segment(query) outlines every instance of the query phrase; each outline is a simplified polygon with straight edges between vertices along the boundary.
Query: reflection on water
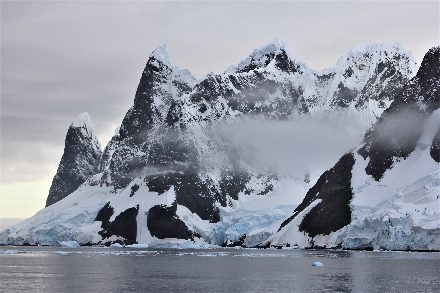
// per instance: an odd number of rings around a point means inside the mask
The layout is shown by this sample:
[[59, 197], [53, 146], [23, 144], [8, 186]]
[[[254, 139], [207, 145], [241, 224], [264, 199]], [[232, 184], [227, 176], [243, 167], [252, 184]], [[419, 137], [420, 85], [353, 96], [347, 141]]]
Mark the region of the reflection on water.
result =
[[[22, 248], [0, 247], [0, 292], [102, 292], [106, 289], [110, 292], [275, 292], [440, 292], [440, 253], [382, 252], [368, 252], [321, 250], [252, 250], [236, 249], [194, 250], [168, 250], [82, 247], [75, 249], [40, 247], [26, 247], [27, 251]], [[311, 266], [316, 261], [323, 262], [323, 267]]]

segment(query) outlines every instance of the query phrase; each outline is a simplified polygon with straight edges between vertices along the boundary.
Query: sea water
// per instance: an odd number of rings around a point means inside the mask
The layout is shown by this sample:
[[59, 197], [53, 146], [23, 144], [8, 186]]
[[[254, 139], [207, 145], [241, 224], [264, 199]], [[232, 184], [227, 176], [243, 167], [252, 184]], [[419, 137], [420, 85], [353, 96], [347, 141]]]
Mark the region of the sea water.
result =
[[7, 292], [400, 292], [440, 292], [440, 253], [424, 252], [379, 252], [326, 250], [220, 249], [195, 250], [191, 249], [161, 249], [98, 247], [62, 248], [50, 247], [0, 247], [0, 292]]

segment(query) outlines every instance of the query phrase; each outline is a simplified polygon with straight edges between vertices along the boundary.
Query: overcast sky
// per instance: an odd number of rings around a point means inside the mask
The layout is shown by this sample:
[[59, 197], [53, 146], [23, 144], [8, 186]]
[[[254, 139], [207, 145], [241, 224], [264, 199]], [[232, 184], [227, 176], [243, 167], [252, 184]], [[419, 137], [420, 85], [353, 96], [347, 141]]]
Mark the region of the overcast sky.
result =
[[398, 40], [406, 50], [410, 50], [419, 65], [427, 49], [439, 44], [439, 1], [373, 2], [354, 1], [322, 2], [131, 2], [119, 1], [105, 2], [69, 1], [31, 2], [1, 0], [1, 178], [0, 217], [29, 217], [44, 206], [50, 185], [63, 151], [65, 135], [71, 122], [82, 112], [89, 113], [104, 147], [132, 104], [139, 79], [149, 55], [158, 46], [165, 42], [173, 65], [188, 69], [199, 79], [210, 72], [221, 73], [230, 65], [237, 64], [248, 56], [254, 48], [269, 43], [278, 35], [289, 42], [294, 57], [317, 70], [333, 67], [339, 58], [360, 43], [377, 40], [393, 43]]

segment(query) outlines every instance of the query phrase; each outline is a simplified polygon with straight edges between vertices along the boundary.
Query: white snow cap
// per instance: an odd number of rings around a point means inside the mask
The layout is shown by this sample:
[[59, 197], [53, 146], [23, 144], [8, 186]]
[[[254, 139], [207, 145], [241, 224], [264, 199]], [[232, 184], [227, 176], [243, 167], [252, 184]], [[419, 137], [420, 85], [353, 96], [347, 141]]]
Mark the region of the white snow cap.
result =
[[86, 112], [79, 114], [75, 121], [72, 124], [72, 126], [77, 127], [86, 127], [88, 131], [89, 130], [90, 130], [89, 133], [95, 131], [94, 125], [90, 118], [89, 114]]
[[169, 55], [165, 44], [163, 44], [158, 47], [151, 53], [150, 58], [154, 57], [157, 60], [163, 63], [169, 67], [172, 68], [171, 63], [169, 59]]
[[249, 56], [249, 57], [239, 63], [238, 68], [240, 69], [250, 64], [252, 59], [256, 61], [260, 60], [262, 57], [266, 55], [271, 53], [280, 51], [281, 49], [284, 50], [291, 60], [294, 60], [293, 56], [291, 52], [290, 47], [286, 40], [280, 37], [277, 37], [270, 43], [268, 45], [259, 47], [255, 49], [254, 50]]
[[272, 53], [282, 49], [288, 54], [291, 55], [290, 47], [286, 40], [280, 37], [276, 37], [272, 42], [265, 46], [260, 47], [255, 49], [254, 50], [250, 56], [250, 57], [254, 57], [255, 61], [256, 60], [260, 58], [264, 55]]
[[95, 133], [95, 128], [93, 123], [90, 118], [89, 114], [86, 112], [79, 114], [75, 121], [71, 124], [71, 126], [79, 128], [85, 137], [91, 137], [95, 149], [97, 150], [101, 150], [101, 146], [99, 141]]
[[376, 52], [374, 51], [383, 52], [381, 51], [391, 52], [393, 51], [398, 52], [402, 54], [406, 53], [402, 45], [398, 42], [396, 42], [393, 44], [386, 43], [378, 40], [375, 41], [362, 43], [356, 46], [351, 52], [354, 55], [363, 54], [367, 52]]
[[[380, 41], [372, 41], [370, 42], [365, 42], [358, 45], [352, 50], [348, 52], [345, 56], [341, 56], [337, 62], [336, 66], [332, 69], [327, 69], [322, 72], [326, 73], [333, 70], [337, 72], [341, 70], [345, 70], [346, 67], [352, 65], [354, 60], [358, 66], [362, 61], [366, 66], [372, 75], [378, 63], [388, 60], [392, 60], [394, 56], [405, 56], [397, 62], [396, 70], [400, 71], [405, 76], [412, 77], [417, 73], [416, 63], [411, 52], [405, 50], [399, 42], [392, 44]], [[368, 56], [369, 60], [360, 61], [365, 58], [365, 56]], [[391, 62], [396, 63], [396, 60]]]

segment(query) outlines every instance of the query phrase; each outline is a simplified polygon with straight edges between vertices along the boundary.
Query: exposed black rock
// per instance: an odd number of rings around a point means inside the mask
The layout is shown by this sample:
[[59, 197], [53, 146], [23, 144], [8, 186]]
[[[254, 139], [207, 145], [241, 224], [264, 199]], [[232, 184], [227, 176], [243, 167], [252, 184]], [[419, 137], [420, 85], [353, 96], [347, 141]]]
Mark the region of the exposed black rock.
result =
[[90, 129], [85, 125], [77, 127], [72, 124], [69, 128], [65, 140], [64, 152], [62, 157], [56, 174], [53, 179], [45, 205], [47, 207], [55, 203], [64, 198], [73, 192], [91, 176], [96, 174], [99, 172], [100, 166], [101, 154], [102, 154], [99, 143], [94, 137], [95, 133], [89, 133]]
[[129, 208], [118, 215], [113, 222], [111, 222], [107, 231], [107, 237], [113, 235], [120, 236], [126, 239], [126, 244], [131, 244], [136, 243], [137, 229], [137, 224], [136, 219], [138, 212], [139, 207], [138, 205], [135, 207]]
[[[110, 219], [114, 212], [114, 211], [113, 207], [110, 206], [110, 202], [108, 202], [98, 213], [94, 221], [100, 221], [102, 222], [101, 227], [103, 230], [104, 231], [106, 231], [108, 228], [110, 223]], [[100, 235], [103, 236], [102, 232], [103, 231], [99, 232]]]
[[[102, 176], [101, 184], [111, 183], [116, 189], [124, 188], [135, 178], [144, 174], [148, 166], [155, 164], [160, 165], [186, 163], [192, 160], [191, 156], [193, 151], [184, 143], [180, 140], [178, 131], [172, 128], [173, 124], [178, 122], [180, 118], [179, 106], [173, 98], [172, 94], [182, 95], [191, 91], [192, 85], [180, 79], [180, 74], [187, 74], [189, 79], [194, 78], [184, 71], [176, 73], [165, 60], [153, 54], [149, 59], [142, 74], [135, 96], [134, 104], [124, 117], [118, 135], [112, 138], [110, 149], [105, 153], [104, 162], [100, 164], [107, 168]], [[134, 150], [144, 155], [135, 155]], [[163, 47], [156, 50], [164, 50]], [[173, 90], [169, 89], [172, 85]]]
[[[415, 150], [417, 143], [423, 131], [424, 122], [428, 116], [425, 113], [415, 114], [418, 109], [417, 105], [408, 105], [403, 111], [403, 107], [396, 107], [395, 111], [387, 111], [393, 116], [387, 116], [382, 120], [381, 129], [377, 131], [375, 136], [370, 140], [368, 154], [370, 160], [365, 170], [368, 175], [372, 175], [377, 182], [382, 178], [384, 173], [392, 167], [396, 158], [400, 158], [404, 159]], [[397, 112], [402, 108], [403, 115]], [[401, 117], [408, 115], [408, 120]]]
[[341, 82], [338, 85], [338, 89], [334, 96], [333, 103], [339, 107], [344, 108], [348, 107], [352, 101], [354, 101], [357, 95], [358, 94], [356, 90], [352, 90], [347, 87]]
[[131, 189], [130, 197], [132, 197], [136, 192], [139, 188], [139, 185], [136, 184], [132, 186]]
[[357, 152], [365, 158], [370, 157], [369, 163], [366, 168], [366, 173], [378, 181], [382, 178], [385, 171], [391, 168], [396, 159], [404, 159], [415, 150], [426, 120], [432, 112], [440, 107], [440, 72], [439, 47], [430, 49], [425, 56], [417, 75], [404, 88], [396, 97], [390, 106], [383, 114], [378, 121], [366, 135], [364, 139], [365, 146]]
[[436, 134], [432, 142], [432, 144], [430, 150], [430, 154], [433, 159], [438, 163], [440, 163], [440, 129], [439, 129]]
[[238, 199], [238, 193], [244, 189], [246, 183], [250, 180], [250, 175], [246, 173], [224, 173], [220, 185], [220, 190], [216, 189], [214, 185], [200, 179], [197, 170], [184, 170], [179, 172], [169, 172], [147, 176], [145, 179], [150, 191], [157, 192], [161, 194], [167, 191], [174, 185], [176, 198], [177, 203], [186, 207], [192, 212], [197, 214], [202, 220], [208, 220], [212, 223], [217, 223], [220, 219], [219, 211], [216, 206], [216, 202], [220, 203], [223, 207], [227, 205], [226, 198], [229, 196], [234, 199]]
[[303, 73], [299, 65], [295, 64], [288, 56], [285, 51], [286, 50], [281, 50], [281, 53], [276, 55], [276, 58], [275, 56], [276, 61], [275, 66], [281, 70], [288, 73], [293, 73], [298, 72], [301, 74]]
[[[376, 74], [371, 77], [367, 82], [367, 83], [360, 93], [360, 96], [356, 104], [356, 108], [361, 108], [366, 107], [368, 100], [370, 99], [383, 102], [379, 105], [383, 108], [386, 108], [384, 101], [393, 101], [400, 92], [404, 84], [408, 81], [408, 77], [403, 75], [395, 69], [391, 61], [386, 61], [379, 63], [375, 70]], [[397, 58], [401, 58], [401, 56], [396, 55]]]
[[306, 196], [300, 205], [295, 210], [292, 216], [285, 220], [281, 225], [278, 231], [291, 222], [294, 218], [311, 204], [314, 200], [321, 199], [321, 202], [311, 209], [303, 219], [299, 227], [300, 231], [305, 231], [310, 237], [314, 237], [320, 234], [327, 235], [342, 228], [351, 222], [351, 211], [349, 205], [353, 195], [351, 187], [352, 168], [355, 162], [354, 157], [352, 153], [347, 153], [338, 161], [334, 167], [322, 174], [315, 185], [307, 192]]
[[226, 172], [222, 175], [222, 179], [220, 182], [220, 187], [223, 192], [224, 196], [230, 196], [233, 200], [238, 200], [238, 196], [239, 192], [243, 191], [247, 192], [246, 189], [246, 183], [249, 182], [251, 175], [245, 172], [238, 172], [226, 173]]
[[[210, 74], [200, 81], [196, 81], [188, 72], [171, 66], [164, 46], [160, 46], [150, 57], [140, 79], [133, 105], [126, 114], [119, 129], [105, 149], [98, 167], [102, 175], [98, 184], [112, 187], [116, 193], [130, 186], [129, 196], [141, 197], [139, 183], [132, 185], [133, 180], [141, 180], [151, 192], [162, 194], [173, 188], [177, 199], [171, 207], [157, 205], [149, 210], [147, 224], [153, 236], [160, 238], [190, 238], [193, 234], [176, 215], [177, 204], [184, 206], [204, 220], [214, 223], [220, 221], [219, 206], [232, 205], [227, 199], [238, 200], [239, 193], [265, 195], [273, 190], [272, 182], [277, 180], [276, 174], [267, 170], [260, 170], [244, 159], [247, 151], [244, 146], [230, 146], [227, 138], [213, 135], [210, 128], [218, 123], [227, 122], [232, 117], [238, 121], [253, 117], [274, 120], [287, 120], [300, 115], [309, 113], [315, 107], [323, 107], [327, 101], [322, 92], [334, 82], [339, 83], [338, 90], [330, 100], [330, 107], [336, 110], [346, 108], [358, 98], [360, 92], [344, 79], [355, 78], [358, 71], [354, 66], [365, 67], [371, 58], [361, 59], [359, 64], [351, 64], [343, 69], [343, 78], [337, 71], [318, 75], [292, 58], [283, 43], [274, 43], [264, 50], [253, 53], [252, 57], [224, 74]], [[332, 185], [321, 182], [319, 188], [328, 190], [328, 198], [335, 187], [340, 190], [333, 204], [327, 198], [310, 213], [320, 219], [335, 223], [314, 228], [315, 223], [312, 218], [304, 218], [303, 229], [311, 235], [333, 231], [347, 222], [346, 201], [350, 194], [341, 181], [350, 177], [345, 172], [351, 162], [348, 157], [334, 167], [335, 173], [342, 172], [341, 179]], [[113, 210], [109, 203], [98, 213], [97, 220], [102, 222], [101, 236], [105, 239], [115, 234], [131, 242], [136, 240], [136, 216], [139, 210], [132, 206], [110, 222]], [[357, 100], [359, 107], [363, 106], [372, 90], [381, 92], [375, 99], [393, 99], [387, 96], [401, 89], [405, 78], [392, 73], [396, 64], [390, 61], [378, 64], [375, 72], [361, 92], [365, 99]], [[261, 189], [254, 190], [246, 185], [252, 177], [264, 178]], [[395, 87], [385, 90], [380, 82], [386, 84], [395, 76]], [[341, 210], [332, 216], [326, 210], [336, 205]], [[307, 95], [310, 85], [318, 87], [312, 96]], [[325, 173], [331, 179], [333, 174]], [[369, 144], [367, 153], [372, 149]], [[319, 207], [325, 211], [319, 212]]]
[[114, 221], [109, 221], [114, 212], [114, 210], [108, 202], [99, 212], [94, 221], [102, 221], [101, 228], [103, 229], [98, 233], [102, 236], [103, 240], [110, 237], [114, 235], [119, 237], [119, 236], [124, 238], [124, 244], [132, 244], [136, 243], [137, 229], [137, 225], [136, 218], [138, 214], [139, 206], [133, 207], [126, 210], [121, 213], [115, 217]]
[[124, 118], [120, 131], [121, 140], [130, 136], [135, 138], [138, 136], [144, 136], [141, 132], [148, 131], [152, 125], [155, 117], [158, 117], [152, 104], [155, 101], [151, 98], [157, 95], [165, 95], [166, 98], [171, 100], [171, 96], [167, 93], [162, 91], [160, 85], [165, 83], [169, 80], [169, 76], [171, 73], [171, 69], [166, 64], [152, 56], [148, 61], [143, 72], [135, 95], [134, 104]]
[[327, 235], [347, 225], [351, 222], [351, 215], [350, 204], [353, 194], [351, 187], [352, 169], [355, 162], [354, 157], [352, 153], [348, 153], [342, 157], [334, 167], [322, 175], [315, 186], [310, 189], [305, 198], [310, 196], [311, 200], [320, 198], [322, 201], [308, 212], [299, 226], [299, 230], [307, 232], [312, 237], [320, 234]]
[[175, 202], [169, 207], [162, 205], [158, 205], [154, 206], [148, 211], [147, 222], [147, 226], [152, 236], [154, 236], [160, 239], [170, 238], [189, 239], [193, 239], [193, 233], [190, 231], [188, 229], [182, 220], [176, 215], [177, 207], [177, 203]]

